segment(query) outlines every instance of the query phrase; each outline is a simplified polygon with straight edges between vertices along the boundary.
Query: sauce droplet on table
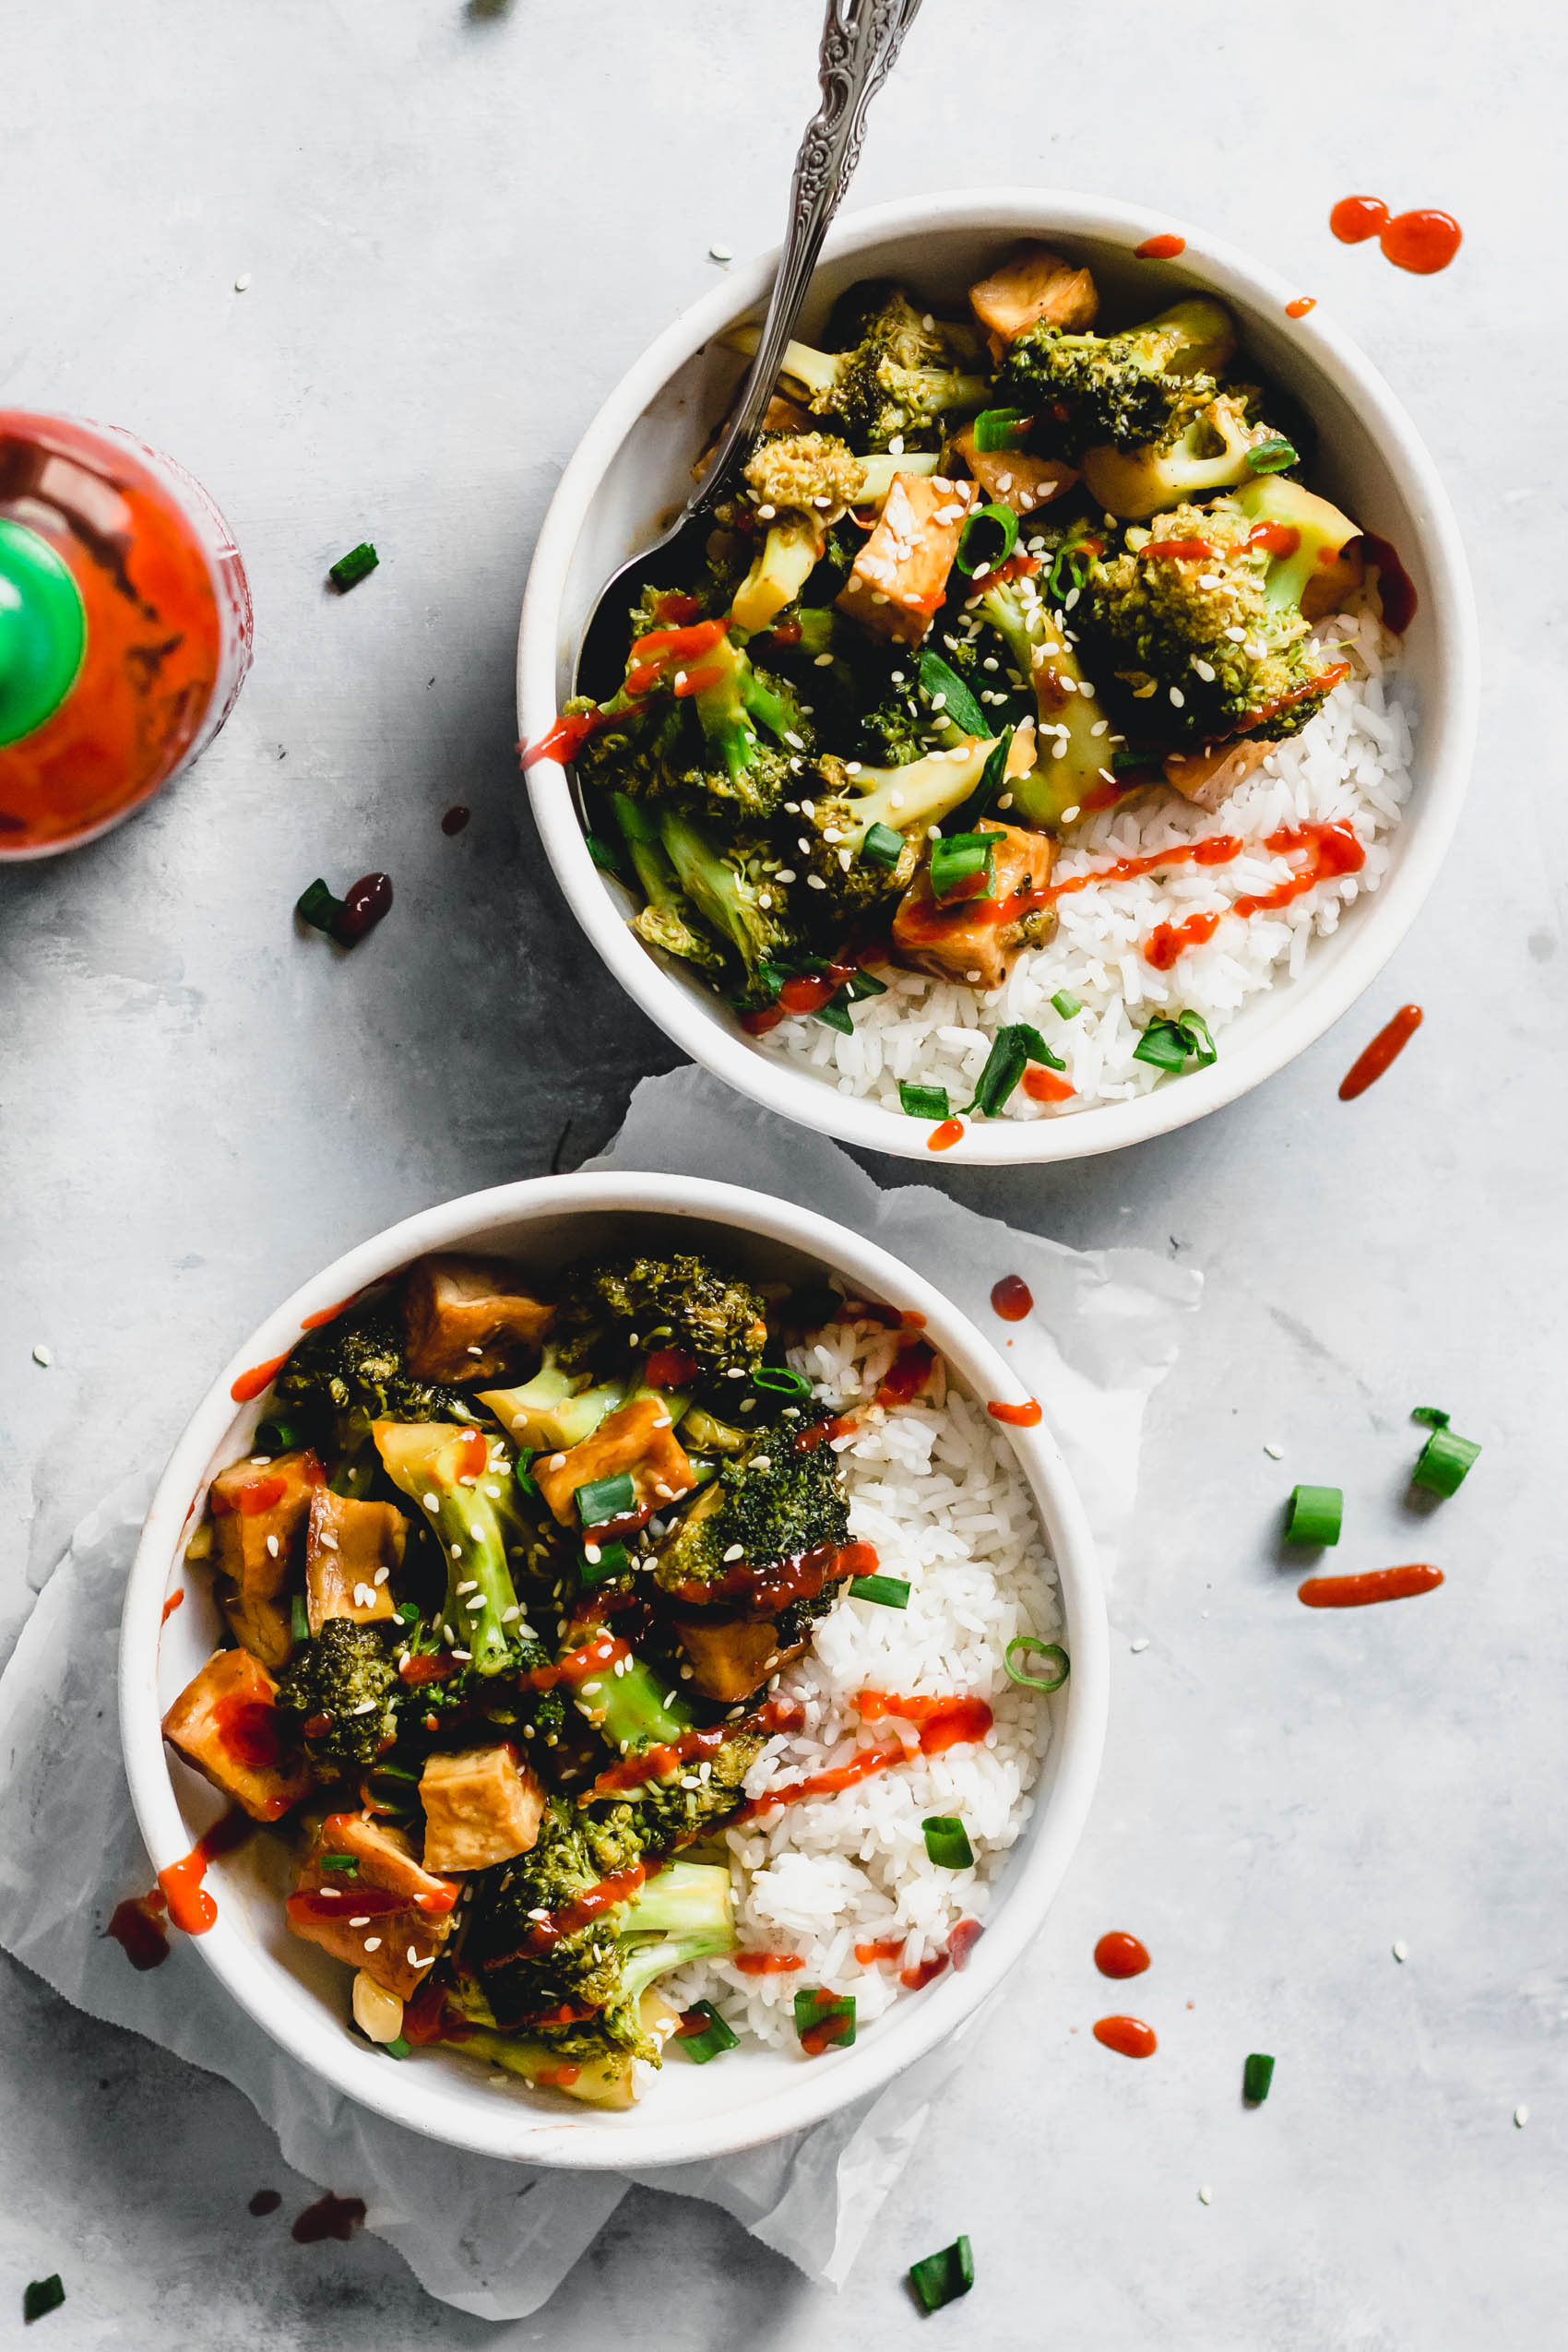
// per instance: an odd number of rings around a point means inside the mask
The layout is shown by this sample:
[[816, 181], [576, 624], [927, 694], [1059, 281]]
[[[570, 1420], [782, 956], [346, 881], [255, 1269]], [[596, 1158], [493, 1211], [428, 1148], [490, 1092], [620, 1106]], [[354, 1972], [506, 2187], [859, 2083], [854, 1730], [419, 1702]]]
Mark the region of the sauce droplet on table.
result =
[[1424, 1019], [1421, 1006], [1412, 1004], [1402, 1006], [1360, 1054], [1338, 1087], [1338, 1099], [1346, 1102], [1356, 1099], [1382, 1076], [1410, 1039]]
[[1152, 2028], [1143, 2021], [1128, 2015], [1115, 2014], [1099, 2019], [1093, 2026], [1094, 2037], [1104, 2046], [1128, 2058], [1146, 2059], [1153, 2054], [1158, 2047], [1157, 2036]]
[[254, 2193], [248, 2204], [248, 2211], [254, 2215], [259, 2217], [269, 2215], [279, 2209], [282, 2202], [281, 2192], [271, 2189], [263, 2189]]
[[1094, 1964], [1103, 1976], [1119, 1980], [1144, 1973], [1151, 1966], [1148, 1951], [1138, 1938], [1126, 1931], [1110, 1931], [1099, 1938], [1094, 1949]]
[[1381, 247], [1385, 257], [1396, 267], [1415, 275], [1435, 274], [1452, 264], [1463, 239], [1459, 222], [1450, 214], [1435, 208], [1406, 211], [1387, 221], [1381, 233]]
[[445, 837], [454, 837], [461, 833], [470, 822], [471, 811], [462, 804], [455, 804], [445, 813], [441, 820], [441, 828]]
[[1292, 319], [1299, 319], [1310, 314], [1316, 307], [1316, 297], [1303, 296], [1293, 299], [1285, 305], [1286, 315]]
[[1134, 249], [1137, 258], [1174, 259], [1185, 251], [1185, 238], [1178, 233], [1167, 232], [1151, 236], [1141, 243]]
[[1350, 196], [1336, 202], [1328, 217], [1331, 232], [1339, 241], [1348, 244], [1361, 243], [1380, 234], [1389, 217], [1386, 205], [1378, 197], [1364, 196]]
[[1037, 1400], [1031, 1398], [1022, 1403], [1015, 1404], [995, 1400], [987, 1402], [987, 1412], [994, 1420], [1012, 1426], [1029, 1427], [1038, 1426], [1042, 1418], [1042, 1408]]
[[990, 1295], [992, 1310], [1001, 1318], [1009, 1322], [1019, 1322], [1028, 1317], [1033, 1310], [1034, 1300], [1027, 1283], [1018, 1276], [1010, 1274], [999, 1279], [993, 1286]]
[[1443, 1572], [1428, 1563], [1409, 1563], [1384, 1570], [1342, 1575], [1308, 1578], [1298, 1589], [1298, 1599], [1311, 1608], [1360, 1607], [1416, 1596], [1431, 1591], [1444, 1583]]
[[356, 2197], [340, 2198], [328, 2192], [296, 2217], [291, 2227], [291, 2237], [299, 2243], [315, 2243], [332, 2238], [347, 2242], [367, 2217], [364, 2201]]

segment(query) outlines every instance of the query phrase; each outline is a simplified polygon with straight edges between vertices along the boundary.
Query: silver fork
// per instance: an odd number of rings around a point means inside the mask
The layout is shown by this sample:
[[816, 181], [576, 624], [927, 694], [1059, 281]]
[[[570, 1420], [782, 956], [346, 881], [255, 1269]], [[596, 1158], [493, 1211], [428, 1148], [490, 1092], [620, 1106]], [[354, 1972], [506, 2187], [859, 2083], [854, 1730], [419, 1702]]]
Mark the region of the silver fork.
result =
[[694, 540], [707, 540], [711, 510], [729, 486], [740, 458], [763, 422], [826, 233], [858, 164], [870, 103], [891, 68], [921, 0], [828, 0], [818, 58], [821, 103], [802, 137], [793, 172], [788, 221], [777, 276], [756, 351], [730, 420], [720, 435], [701, 482], [673, 524], [613, 574], [601, 589], [583, 635], [573, 692], [605, 694], [618, 682], [624, 663], [626, 597], [616, 594], [630, 578], [680, 577], [701, 570]]

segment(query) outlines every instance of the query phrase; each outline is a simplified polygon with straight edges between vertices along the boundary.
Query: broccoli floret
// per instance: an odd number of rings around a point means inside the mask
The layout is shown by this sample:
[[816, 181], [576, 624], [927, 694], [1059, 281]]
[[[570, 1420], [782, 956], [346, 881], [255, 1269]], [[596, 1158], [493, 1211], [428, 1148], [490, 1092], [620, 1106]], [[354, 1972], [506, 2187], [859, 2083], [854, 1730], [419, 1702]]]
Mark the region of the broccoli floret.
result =
[[739, 1726], [709, 1759], [706, 1776], [682, 1770], [647, 1784], [635, 1795], [630, 1808], [641, 1844], [649, 1852], [674, 1850], [703, 1837], [733, 1813], [744, 1800], [743, 1779], [766, 1744], [761, 1731], [750, 1731]]
[[301, 1716], [305, 1755], [317, 1777], [326, 1782], [366, 1766], [396, 1741], [405, 1691], [397, 1669], [392, 1631], [383, 1622], [362, 1623], [347, 1617], [329, 1617], [314, 1638], [297, 1645], [278, 1683], [278, 1708]]
[[1071, 334], [1043, 323], [1028, 329], [1012, 342], [997, 374], [1000, 397], [1039, 408], [1039, 430], [1069, 458], [1105, 443], [1123, 450], [1159, 441], [1171, 431], [1180, 413], [1210, 401], [1218, 388], [1214, 380], [1235, 349], [1235, 325], [1222, 306], [1203, 297], [1179, 303], [1144, 325], [1113, 335]]
[[[958, 809], [977, 788], [993, 743], [989, 740], [966, 738], [956, 747], [886, 769], [862, 767], [852, 776], [843, 760], [824, 754], [800, 778], [801, 815], [790, 825], [789, 843], [797, 859], [824, 886], [810, 893], [817, 921], [835, 924], [874, 910], [905, 891], [918, 868], [927, 829]], [[905, 837], [897, 861], [886, 864], [864, 854], [867, 837], [877, 825]]]
[[1344, 671], [1327, 652], [1315, 647], [1298, 600], [1318, 564], [1334, 559], [1358, 527], [1326, 502], [1293, 483], [1271, 475], [1203, 509], [1184, 505], [1127, 532], [1125, 551], [1095, 567], [1081, 609], [1084, 636], [1105, 693], [1121, 702], [1129, 733], [1162, 747], [1186, 748], [1247, 732], [1264, 740], [1281, 740], [1307, 725]]
[[778, 880], [784, 861], [765, 837], [742, 835], [721, 842], [683, 814], [671, 809], [660, 819], [660, 840], [683, 892], [705, 924], [724, 943], [742, 975], [735, 995], [740, 1004], [768, 1003], [778, 992], [770, 967], [794, 958], [804, 943], [786, 889]]
[[[683, 772], [681, 779], [689, 801], [725, 802], [746, 815], [769, 814], [783, 796], [788, 775], [787, 749], [802, 751], [812, 732], [791, 688], [754, 666], [746, 650], [727, 636], [692, 664], [678, 693], [690, 695], [708, 755], [695, 774]], [[729, 793], [707, 779], [715, 761], [728, 780]], [[761, 742], [762, 729], [776, 740], [770, 745]]]
[[531, 1644], [508, 1566], [508, 1545], [524, 1550], [528, 1538], [516, 1505], [515, 1466], [502, 1440], [438, 1423], [412, 1426], [380, 1420], [373, 1431], [385, 1468], [398, 1488], [417, 1504], [439, 1543], [447, 1572], [446, 1595], [437, 1626], [448, 1648], [479, 1677], [491, 1678], [519, 1669], [524, 1645]]
[[647, 808], [621, 790], [611, 793], [612, 807], [630, 855], [636, 879], [647, 903], [632, 920], [632, 927], [646, 943], [694, 965], [713, 980], [721, 977], [725, 962], [724, 949], [701, 921], [690, 899], [685, 896], [662, 842], [658, 817]]
[[866, 467], [837, 436], [814, 433], [766, 435], [755, 446], [743, 476], [765, 531], [762, 542], [731, 603], [731, 616], [738, 627], [753, 632], [766, 628], [801, 592], [826, 549], [827, 529], [863, 493]]
[[545, 1341], [540, 1368], [531, 1380], [514, 1389], [481, 1391], [479, 1399], [502, 1423], [519, 1448], [531, 1452], [567, 1451], [585, 1441], [609, 1414], [625, 1399], [625, 1384], [622, 1381], [596, 1383], [587, 1369], [563, 1364], [559, 1341]]
[[745, 648], [730, 636], [728, 621], [710, 621], [639, 637], [630, 648], [625, 682], [609, 702], [569, 705], [569, 712], [595, 713], [597, 723], [577, 752], [575, 762], [587, 787], [712, 814], [726, 822], [771, 814], [786, 789], [789, 753], [801, 751], [811, 740], [811, 727], [788, 683], [754, 667]]
[[[901, 289], [891, 286], [861, 306], [859, 337], [852, 350], [826, 353], [797, 340], [788, 344], [780, 374], [786, 388], [815, 415], [834, 417], [851, 439], [871, 450], [885, 450], [892, 439], [915, 435], [939, 439], [944, 420], [982, 409], [990, 396], [989, 379], [964, 367], [964, 356], [942, 327], [914, 307]], [[756, 350], [756, 329], [742, 329], [731, 339], [737, 348]]]
[[744, 1455], [724, 1459], [713, 1482], [702, 1491], [658, 1546], [655, 1579], [661, 1589], [692, 1599], [693, 1588], [721, 1588], [740, 1567], [757, 1574], [825, 1546], [840, 1547], [848, 1540], [848, 1506], [837, 1455], [826, 1442], [802, 1445], [800, 1436], [827, 1416], [820, 1414], [761, 1431]]
[[593, 1261], [567, 1271], [553, 1333], [560, 1361], [578, 1369], [607, 1344], [640, 1359], [651, 1350], [678, 1349], [695, 1360], [700, 1379], [726, 1380], [733, 1367], [749, 1374], [760, 1361], [767, 1341], [766, 1303], [755, 1288], [695, 1253], [678, 1253], [668, 1256], [627, 1255]]
[[325, 1455], [352, 1457], [367, 1443], [372, 1422], [384, 1417], [411, 1422], [440, 1420], [473, 1421], [478, 1416], [456, 1389], [413, 1378], [406, 1368], [404, 1334], [393, 1314], [381, 1305], [350, 1311], [300, 1338], [276, 1382], [277, 1408]]
[[[633, 1652], [618, 1656], [613, 1665], [574, 1685], [573, 1694], [583, 1716], [623, 1756], [639, 1749], [673, 1742], [694, 1726], [694, 1716], [677, 1691], [671, 1690], [669, 1670], [658, 1670]], [[586, 1634], [580, 1625], [574, 1633], [574, 1647], [594, 1638], [592, 1628]]]
[[1037, 827], [1054, 826], [1077, 810], [1086, 792], [1109, 773], [1109, 720], [1090, 680], [1087, 680], [1063, 612], [1051, 611], [1032, 577], [989, 586], [974, 602], [978, 614], [1001, 636], [1017, 673], [1030, 683], [1037, 712], [1036, 759], [1033, 770], [1010, 779], [1014, 820]]
[[1252, 387], [1231, 387], [1194, 412], [1181, 411], [1173, 427], [1160, 441], [1127, 452], [1109, 445], [1086, 450], [1080, 465], [1086, 487], [1099, 507], [1124, 520], [1142, 521], [1215, 491], [1234, 487], [1253, 478], [1253, 456], [1265, 444], [1280, 444], [1285, 437], [1258, 413], [1259, 394]]

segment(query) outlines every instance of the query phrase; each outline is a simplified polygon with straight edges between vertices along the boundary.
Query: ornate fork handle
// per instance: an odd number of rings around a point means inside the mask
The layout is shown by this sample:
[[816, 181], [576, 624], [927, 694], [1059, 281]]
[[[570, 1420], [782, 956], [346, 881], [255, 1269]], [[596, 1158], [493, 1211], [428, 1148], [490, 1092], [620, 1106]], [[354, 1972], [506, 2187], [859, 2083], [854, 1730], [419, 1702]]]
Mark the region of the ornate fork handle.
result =
[[858, 163], [869, 106], [893, 65], [921, 0], [828, 0], [818, 62], [822, 101], [801, 142], [792, 180], [789, 220], [777, 278], [756, 351], [742, 394], [694, 505], [718, 494], [736, 448], [753, 438], [761, 425], [826, 233]]

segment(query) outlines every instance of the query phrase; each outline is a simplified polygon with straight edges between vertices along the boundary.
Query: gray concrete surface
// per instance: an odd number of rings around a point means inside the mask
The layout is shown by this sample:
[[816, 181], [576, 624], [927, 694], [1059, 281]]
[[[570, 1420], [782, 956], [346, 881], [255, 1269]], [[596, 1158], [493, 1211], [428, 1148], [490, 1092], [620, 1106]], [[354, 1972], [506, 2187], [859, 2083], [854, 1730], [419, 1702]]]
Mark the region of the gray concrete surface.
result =
[[[1120, 1659], [1111, 1748], [1089, 1837], [1049, 1929], [838, 2299], [814, 2291], [711, 2211], [638, 2192], [520, 2345], [836, 2349], [924, 2337], [899, 2285], [908, 2261], [968, 2229], [980, 2281], [932, 2343], [1398, 2352], [1552, 2339], [1560, 2327], [1565, 2069], [1561, 1416], [1562, 1054], [1560, 528], [1560, 15], [1534, 0], [1479, 19], [1448, 0], [1306, 16], [1123, 0], [1087, 14], [1016, 0], [931, 0], [873, 120], [859, 198], [1015, 176], [1165, 202], [1270, 257], [1340, 314], [1408, 399], [1450, 479], [1478, 576], [1489, 656], [1482, 749], [1468, 817], [1423, 921], [1364, 1005], [1286, 1075], [1228, 1113], [1122, 1158], [1032, 1177], [951, 1180], [969, 1202], [1078, 1242], [1133, 1237], [1205, 1265], [1208, 1304], [1155, 1421], [1138, 1550], [1114, 1602]], [[282, 1289], [362, 1232], [435, 1197], [580, 1158], [612, 1131], [634, 1077], [672, 1057], [587, 957], [540, 865], [511, 756], [513, 632], [534, 530], [576, 434], [625, 361], [713, 275], [707, 248], [768, 243], [812, 77], [816, 2], [236, 0], [0, 0], [0, 400], [122, 420], [180, 455], [227, 507], [254, 576], [259, 654], [237, 716], [200, 769], [133, 825], [72, 859], [0, 876], [4, 1617], [19, 1615], [35, 1475], [51, 1532], [124, 1466], [165, 1445], [218, 1361]], [[238, 2097], [134, 2040], [85, 2023], [10, 1968], [0, 2046], [0, 2342], [18, 2341], [21, 2282], [59, 2267], [71, 2297], [37, 2341], [76, 2348], [486, 2346], [493, 2332], [428, 2301], [384, 2245], [293, 2247], [283, 2223], [305, 2198]], [[1357, 1617], [1307, 1615], [1274, 1541], [1275, 1504], [1297, 1477], [1344, 1484], [1348, 1565], [1435, 1557], [1450, 1580], [1435, 1598]], [[1449, 276], [1420, 281], [1328, 237], [1328, 207], [1352, 189], [1455, 210], [1467, 241]], [[1158, 2060], [1130, 2067], [1088, 2037], [1108, 2002], [1088, 1954], [1108, 1926], [1135, 1928], [1157, 1954], [1134, 2003], [1162, 2033]], [[295, 933], [288, 910], [304, 880], [393, 873], [395, 912], [350, 961]], [[1427, 1517], [1403, 1501], [1411, 1402], [1442, 1402], [1487, 1449], [1464, 1494]], [[1334, 1089], [1360, 1044], [1408, 997], [1428, 1023], [1394, 1074], [1353, 1109]], [[322, 590], [325, 564], [368, 534], [383, 567], [341, 602]], [[1269, 2106], [1242, 2113], [1239, 2068], [1253, 2047], [1279, 2058]], [[247, 2215], [261, 2185], [286, 2192], [280, 2218]], [[461, 799], [474, 822], [450, 841], [438, 818]]]

